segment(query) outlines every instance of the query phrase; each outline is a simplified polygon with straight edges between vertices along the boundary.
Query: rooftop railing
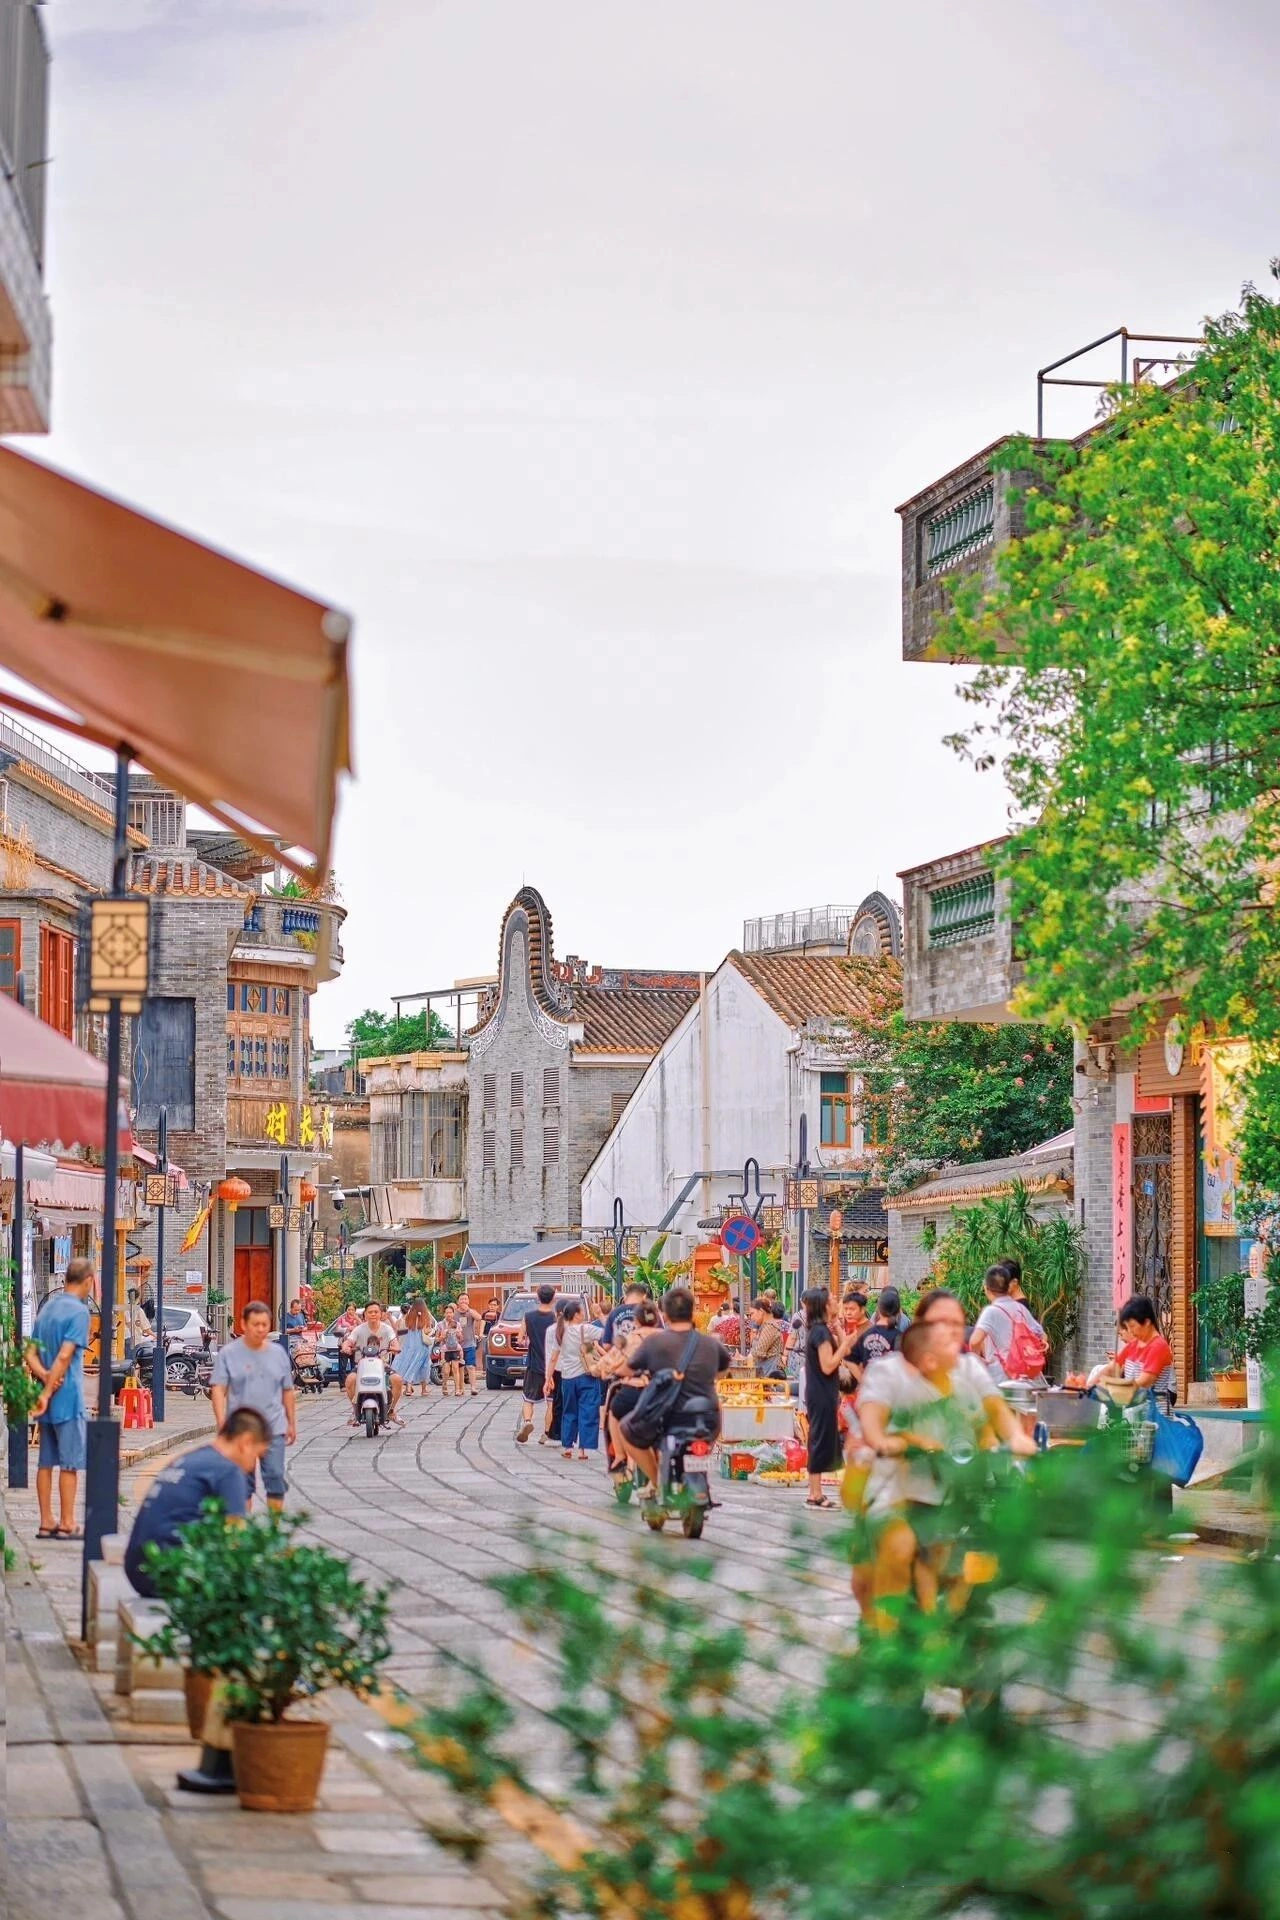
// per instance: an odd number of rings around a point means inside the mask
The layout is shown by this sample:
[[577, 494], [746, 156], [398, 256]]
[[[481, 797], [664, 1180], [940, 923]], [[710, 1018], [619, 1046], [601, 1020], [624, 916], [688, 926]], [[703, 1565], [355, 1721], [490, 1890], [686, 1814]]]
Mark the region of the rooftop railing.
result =
[[0, 753], [17, 761], [25, 761], [39, 768], [96, 805], [110, 811], [114, 808], [115, 785], [109, 777], [91, 771], [72, 759], [41, 736], [6, 713], [0, 713]]
[[743, 925], [743, 952], [748, 953], [846, 943], [857, 911], [854, 905], [824, 905], [748, 920]]

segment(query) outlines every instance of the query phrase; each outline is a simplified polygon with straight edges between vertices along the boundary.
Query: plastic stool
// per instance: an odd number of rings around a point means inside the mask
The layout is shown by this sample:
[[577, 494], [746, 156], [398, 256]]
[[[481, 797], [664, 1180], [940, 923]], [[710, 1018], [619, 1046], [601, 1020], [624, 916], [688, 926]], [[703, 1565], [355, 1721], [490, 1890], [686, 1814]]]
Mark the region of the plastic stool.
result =
[[152, 1405], [152, 1397], [150, 1391], [139, 1387], [126, 1385], [120, 1392], [120, 1402], [123, 1414], [123, 1424], [124, 1428], [151, 1428], [154, 1424]]

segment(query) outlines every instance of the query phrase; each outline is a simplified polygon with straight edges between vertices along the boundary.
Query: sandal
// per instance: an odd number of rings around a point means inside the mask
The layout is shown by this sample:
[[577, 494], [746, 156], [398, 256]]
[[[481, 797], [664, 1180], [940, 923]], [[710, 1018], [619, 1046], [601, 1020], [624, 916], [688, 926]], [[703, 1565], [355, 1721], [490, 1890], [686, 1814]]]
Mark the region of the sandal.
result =
[[836, 1503], [824, 1495], [816, 1499], [806, 1497], [805, 1506], [811, 1509], [833, 1510]]
[[78, 1541], [83, 1539], [83, 1533], [81, 1529], [77, 1528], [64, 1529], [60, 1527], [54, 1531], [53, 1537], [59, 1540], [68, 1541]]
[[56, 1526], [49, 1528], [40, 1528], [35, 1536], [37, 1540], [44, 1540], [55, 1539], [59, 1537], [59, 1530]]

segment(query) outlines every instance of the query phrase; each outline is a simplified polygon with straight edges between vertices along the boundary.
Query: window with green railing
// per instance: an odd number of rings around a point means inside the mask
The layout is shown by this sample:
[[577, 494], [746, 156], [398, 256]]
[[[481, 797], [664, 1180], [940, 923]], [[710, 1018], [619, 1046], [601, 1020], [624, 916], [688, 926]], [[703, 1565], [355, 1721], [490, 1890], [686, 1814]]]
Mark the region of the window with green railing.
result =
[[923, 530], [923, 572], [925, 578], [934, 578], [992, 542], [995, 528], [995, 488], [993, 480], [989, 479], [952, 504], [932, 514], [925, 523]]
[[943, 947], [962, 943], [992, 932], [995, 927], [995, 882], [993, 873], [987, 871], [932, 890], [929, 897], [929, 943], [931, 947]]

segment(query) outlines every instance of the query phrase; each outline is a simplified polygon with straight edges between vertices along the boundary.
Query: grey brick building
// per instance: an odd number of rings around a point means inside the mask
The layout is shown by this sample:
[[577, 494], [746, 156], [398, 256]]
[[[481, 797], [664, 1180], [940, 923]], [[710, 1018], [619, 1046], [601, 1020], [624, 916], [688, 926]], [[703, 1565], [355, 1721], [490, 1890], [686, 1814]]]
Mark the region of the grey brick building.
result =
[[571, 1236], [581, 1225], [581, 1181], [650, 1061], [697, 998], [698, 974], [591, 967], [575, 957], [556, 961], [550, 912], [538, 891], [527, 886], [513, 899], [501, 922], [498, 978], [469, 1037], [468, 1076], [467, 1214], [472, 1242], [490, 1245], [529, 1243], [539, 1237]]

